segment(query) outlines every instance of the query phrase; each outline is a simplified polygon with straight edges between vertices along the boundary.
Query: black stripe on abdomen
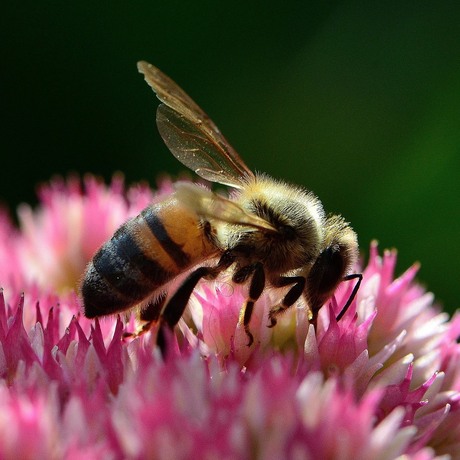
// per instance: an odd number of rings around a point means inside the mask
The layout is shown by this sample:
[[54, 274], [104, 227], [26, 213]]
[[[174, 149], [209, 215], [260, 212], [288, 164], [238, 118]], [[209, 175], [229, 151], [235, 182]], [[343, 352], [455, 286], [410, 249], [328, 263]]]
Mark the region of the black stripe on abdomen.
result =
[[86, 270], [84, 279], [81, 288], [81, 293], [84, 305], [85, 317], [92, 318], [107, 315], [122, 311], [129, 307], [130, 303], [129, 300], [112, 287], [106, 279], [102, 278], [95, 268], [91, 261]]
[[86, 316], [91, 317], [104, 315], [124, 310], [141, 301], [147, 297], [160, 286], [172, 279], [174, 275], [163, 268], [159, 262], [146, 256], [139, 247], [137, 243], [130, 233], [125, 223], [114, 235], [97, 253], [88, 268], [82, 288], [82, 295], [84, 300]]
[[155, 209], [151, 207], [148, 207], [142, 211], [141, 215], [145, 220], [150, 230], [162, 247], [174, 261], [179, 268], [186, 268], [190, 263], [190, 256], [183, 251], [182, 247], [171, 239], [161, 220], [156, 213]]

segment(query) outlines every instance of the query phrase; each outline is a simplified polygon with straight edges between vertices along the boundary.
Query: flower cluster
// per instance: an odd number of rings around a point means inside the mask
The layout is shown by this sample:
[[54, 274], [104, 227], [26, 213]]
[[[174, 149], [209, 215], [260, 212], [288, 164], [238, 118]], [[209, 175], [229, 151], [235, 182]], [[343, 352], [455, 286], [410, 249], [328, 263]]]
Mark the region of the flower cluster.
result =
[[250, 324], [255, 343], [250, 347], [238, 319], [246, 294], [245, 287], [233, 285], [224, 278], [199, 284], [170, 344], [166, 360], [162, 358], [155, 344], [155, 329], [137, 338], [127, 338], [125, 332], [133, 331], [134, 319], [117, 317], [91, 321], [83, 317], [76, 287], [84, 267], [98, 246], [126, 219], [173, 189], [166, 180], [155, 195], [144, 185], [125, 190], [122, 180], [116, 177], [108, 187], [90, 176], [81, 183], [79, 179], [57, 180], [40, 190], [41, 205], [36, 211], [24, 205], [19, 211], [20, 229], [15, 229], [5, 213], [0, 213], [0, 389], [0, 458], [67, 458], [136, 459], [147, 458], [218, 458], [431, 459], [446, 455], [460, 460], [460, 314], [450, 318], [433, 304], [433, 297], [415, 282], [416, 264], [395, 279], [396, 252], [387, 251], [379, 255], [376, 243], [371, 244], [369, 262], [362, 269], [363, 282], [351, 306], [339, 322], [335, 318], [353, 290], [353, 281], [342, 282], [333, 299], [321, 309], [316, 329], [308, 323], [307, 307], [300, 302], [285, 313], [274, 328], [268, 328], [268, 310], [283, 295], [277, 290], [266, 290], [257, 304]]

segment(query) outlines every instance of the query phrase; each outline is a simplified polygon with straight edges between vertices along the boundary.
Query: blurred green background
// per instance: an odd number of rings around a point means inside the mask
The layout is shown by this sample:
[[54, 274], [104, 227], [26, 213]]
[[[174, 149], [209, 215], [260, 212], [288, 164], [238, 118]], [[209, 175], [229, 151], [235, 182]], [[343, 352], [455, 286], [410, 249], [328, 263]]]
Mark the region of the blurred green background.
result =
[[88, 2], [26, 1], [3, 4], [1, 23], [1, 178], [0, 199], [13, 209], [21, 201], [36, 203], [35, 186], [57, 174], [93, 172], [109, 179], [114, 171], [123, 171], [128, 181], [149, 180], [153, 185], [159, 172], [177, 173], [183, 169], [164, 146], [154, 124], [156, 101], [136, 69], [136, 60], [149, 60], [171, 76], [208, 112], [250, 167], [311, 188], [320, 196], [327, 210], [341, 213], [355, 226], [365, 255], [371, 239], [378, 239], [382, 248], [397, 247], [399, 252], [398, 274], [417, 259], [423, 265], [418, 277], [449, 311], [460, 306], [455, 285], [459, 280], [460, 244], [460, 3], [452, 1], [321, 1], [241, 1]]

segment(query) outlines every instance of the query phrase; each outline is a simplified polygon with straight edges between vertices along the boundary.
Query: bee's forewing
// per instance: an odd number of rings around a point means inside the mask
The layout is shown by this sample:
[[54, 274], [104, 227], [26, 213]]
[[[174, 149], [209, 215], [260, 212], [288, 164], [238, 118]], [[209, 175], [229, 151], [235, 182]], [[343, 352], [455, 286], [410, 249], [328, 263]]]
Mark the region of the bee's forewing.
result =
[[175, 196], [181, 204], [192, 210], [198, 215], [207, 219], [212, 219], [231, 224], [236, 225], [246, 226], [272, 232], [276, 230], [269, 222], [262, 218], [245, 210], [236, 202], [216, 194], [209, 190], [191, 183], [177, 183], [176, 188]]
[[251, 171], [221, 133], [217, 127], [201, 108], [172, 80], [151, 64], [141, 60], [138, 64], [138, 68], [163, 104], [158, 107], [157, 116], [157, 123], [160, 133], [166, 144], [175, 157], [186, 166], [207, 180], [238, 188], [242, 187], [248, 177], [254, 176]]

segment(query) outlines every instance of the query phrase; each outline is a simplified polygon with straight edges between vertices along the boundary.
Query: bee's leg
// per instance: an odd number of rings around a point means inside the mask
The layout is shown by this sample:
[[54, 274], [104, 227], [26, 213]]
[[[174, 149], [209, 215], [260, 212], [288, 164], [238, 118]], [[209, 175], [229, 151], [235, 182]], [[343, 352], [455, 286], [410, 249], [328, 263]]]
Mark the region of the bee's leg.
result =
[[359, 289], [363, 277], [361, 273], [354, 273], [356, 274], [351, 274], [346, 276], [342, 278], [342, 281], [346, 281], [355, 279], [359, 279], [358, 280], [355, 285], [345, 305], [337, 316], [335, 321], [339, 321], [343, 316], [346, 312], [353, 301]]
[[163, 291], [158, 297], [151, 301], [144, 307], [140, 313], [139, 318], [140, 320], [146, 322], [142, 326], [140, 333], [143, 333], [149, 330], [159, 319], [164, 305], [167, 297], [167, 292]]
[[169, 300], [162, 312], [161, 317], [162, 321], [164, 322], [172, 329], [179, 321], [184, 312], [191, 295], [197, 284], [200, 279], [211, 274], [214, 270], [210, 267], [203, 266], [198, 268], [189, 275]]
[[157, 342], [163, 355], [165, 354], [166, 345], [165, 342], [165, 335], [161, 328], [165, 325], [172, 329], [176, 326], [182, 316], [189, 301], [191, 295], [197, 284], [201, 278], [207, 278], [212, 279], [216, 278], [219, 273], [227, 268], [234, 262], [234, 258], [230, 253], [224, 252], [217, 265], [213, 267], [202, 266], [191, 272], [165, 305], [160, 316], [160, 325]]
[[195, 271], [191, 272], [181, 285], [168, 301], [160, 315], [160, 320], [157, 338], [157, 344], [164, 358], [166, 354], [167, 344], [167, 333], [164, 329], [165, 325], [172, 331], [179, 321], [183, 314], [193, 291], [200, 279], [208, 275], [213, 272], [213, 268], [204, 266], [206, 267], [198, 267]]
[[136, 332], [128, 332], [124, 333], [124, 338], [133, 338], [138, 337], [143, 334], [149, 331], [152, 327], [159, 320], [161, 312], [167, 296], [167, 292], [163, 291], [161, 294], [149, 302], [140, 312], [138, 318], [144, 323], [137, 328]]
[[233, 279], [234, 283], [243, 283], [248, 277], [252, 275], [251, 281], [249, 287], [249, 297], [245, 302], [240, 313], [239, 322], [243, 324], [245, 332], [248, 337], [248, 347], [251, 346], [254, 341], [253, 336], [249, 329], [249, 325], [255, 303], [259, 298], [263, 291], [265, 286], [265, 274], [262, 263], [258, 262], [241, 268], [234, 274]]
[[272, 283], [276, 287], [282, 287], [290, 285], [293, 285], [289, 290], [282, 300], [280, 304], [275, 306], [270, 310], [269, 315], [270, 324], [267, 326], [271, 328], [275, 326], [277, 322], [276, 317], [292, 306], [300, 297], [304, 291], [306, 282], [306, 278], [302, 276], [297, 276], [289, 277], [281, 276]]

